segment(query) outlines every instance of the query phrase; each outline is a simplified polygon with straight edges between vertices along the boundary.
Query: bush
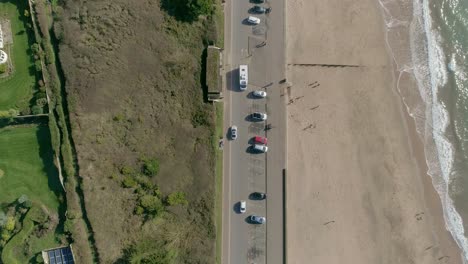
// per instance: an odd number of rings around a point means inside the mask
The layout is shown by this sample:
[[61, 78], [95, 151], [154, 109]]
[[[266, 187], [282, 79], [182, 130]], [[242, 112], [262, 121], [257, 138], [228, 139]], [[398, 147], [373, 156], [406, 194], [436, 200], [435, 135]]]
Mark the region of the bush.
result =
[[40, 98], [36, 100], [36, 105], [41, 106], [39, 107], [44, 107], [47, 103], [47, 98]]
[[71, 219], [69, 219], [67, 218], [64, 224], [64, 232], [67, 234], [71, 234], [73, 229], [74, 223], [75, 222]]
[[123, 187], [127, 188], [131, 188], [136, 187], [137, 183], [134, 178], [130, 175], [126, 175], [128, 176], [125, 176], [122, 182]]
[[0, 64], [0, 74], [5, 73], [7, 71], [8, 67], [6, 63], [2, 63], [4, 64]]
[[181, 192], [174, 192], [169, 195], [166, 200], [167, 204], [171, 206], [178, 205], [187, 205], [188, 203], [185, 193]]
[[164, 209], [163, 205], [161, 201], [157, 196], [149, 195], [145, 195], [140, 198], [140, 200], [139, 205], [144, 209], [146, 213], [147, 213], [155, 215], [164, 210]]
[[9, 231], [13, 231], [15, 227], [15, 219], [12, 217], [8, 217], [4, 227], [5, 229], [5, 230]]
[[122, 166], [120, 170], [120, 172], [124, 175], [130, 175], [134, 174], [134, 169], [132, 167], [128, 166]]
[[31, 109], [33, 115], [43, 114], [43, 107], [42, 107], [38, 105], [34, 105]]
[[36, 60], [35, 63], [35, 68], [36, 72], [41, 72], [42, 70], [42, 65], [40, 60]]
[[145, 160], [143, 167], [143, 173], [148, 176], [156, 176], [159, 171], [159, 161], [156, 159]]

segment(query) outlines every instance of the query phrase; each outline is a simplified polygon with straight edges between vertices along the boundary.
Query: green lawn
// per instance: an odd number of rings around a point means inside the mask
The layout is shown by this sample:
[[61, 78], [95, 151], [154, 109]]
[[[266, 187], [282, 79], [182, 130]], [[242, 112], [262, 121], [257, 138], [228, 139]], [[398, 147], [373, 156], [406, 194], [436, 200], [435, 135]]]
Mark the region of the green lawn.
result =
[[56, 169], [53, 163], [52, 152], [50, 142], [50, 134], [46, 125], [23, 125], [25, 126], [9, 127], [0, 129], [0, 168], [4, 174], [0, 179], [0, 204], [11, 203], [25, 193], [32, 201], [43, 204], [50, 210], [57, 211], [59, 204], [57, 196], [61, 191]]
[[[23, 14], [28, 5], [26, 0], [12, 1], [0, 0], [0, 18], [6, 18], [10, 20], [13, 39], [13, 45], [10, 45], [10, 51], [9, 55], [13, 62], [14, 70], [14, 74], [5, 78], [0, 80], [0, 111], [14, 108], [19, 109], [23, 108], [29, 105], [29, 101], [32, 97], [36, 82], [34, 68], [34, 59], [29, 50], [32, 39], [29, 39], [26, 31], [25, 24], [22, 19], [24, 18]], [[7, 52], [8, 48], [4, 48]]]
[[[53, 155], [50, 140], [50, 134], [48, 128], [45, 124], [39, 125], [35, 124], [1, 128], [0, 133], [0, 208], [5, 207], [16, 200], [22, 195], [27, 195], [34, 205], [28, 214], [24, 219], [21, 231], [13, 237], [5, 246], [2, 253], [2, 258], [5, 263], [26, 263], [38, 253], [44, 249], [55, 247], [61, 245], [57, 241], [57, 230], [49, 232], [40, 238], [36, 237], [33, 232], [34, 224], [30, 218], [31, 212], [45, 206], [50, 215], [55, 214], [59, 211], [59, 196], [62, 191], [58, 178], [57, 171], [53, 163]], [[27, 252], [24, 247], [26, 239], [28, 241]]]

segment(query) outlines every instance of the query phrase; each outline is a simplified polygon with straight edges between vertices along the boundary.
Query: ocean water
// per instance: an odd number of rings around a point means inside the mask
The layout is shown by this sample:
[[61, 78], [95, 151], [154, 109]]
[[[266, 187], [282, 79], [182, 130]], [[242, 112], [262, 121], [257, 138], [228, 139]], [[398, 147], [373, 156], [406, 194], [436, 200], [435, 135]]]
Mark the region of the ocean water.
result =
[[424, 140], [426, 157], [432, 182], [442, 201], [446, 226], [463, 252], [464, 263], [468, 263], [468, 102], [468, 0], [379, 0], [386, 27], [388, 48], [395, 62], [398, 90], [407, 108], [409, 114], [414, 118], [418, 132]]

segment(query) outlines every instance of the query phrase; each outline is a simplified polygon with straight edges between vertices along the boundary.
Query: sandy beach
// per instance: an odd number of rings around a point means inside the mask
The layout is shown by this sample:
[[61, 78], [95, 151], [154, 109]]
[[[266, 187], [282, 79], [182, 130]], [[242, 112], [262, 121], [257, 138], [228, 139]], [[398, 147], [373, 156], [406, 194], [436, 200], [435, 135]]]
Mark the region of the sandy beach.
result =
[[395, 87], [394, 69], [386, 48], [384, 27], [377, 0], [331, 0], [325, 1], [287, 0], [287, 79], [290, 87], [285, 91], [288, 128], [287, 135], [287, 256], [289, 264], [322, 263], [390, 264], [399, 263], [462, 263], [459, 248], [445, 228], [440, 201], [427, 175], [422, 147], [411, 119], [407, 117]]

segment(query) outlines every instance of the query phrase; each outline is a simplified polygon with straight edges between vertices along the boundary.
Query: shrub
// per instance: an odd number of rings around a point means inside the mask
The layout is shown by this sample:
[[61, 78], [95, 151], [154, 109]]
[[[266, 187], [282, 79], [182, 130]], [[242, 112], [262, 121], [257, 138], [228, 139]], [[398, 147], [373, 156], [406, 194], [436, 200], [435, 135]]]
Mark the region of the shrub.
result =
[[174, 192], [169, 195], [166, 200], [167, 204], [171, 206], [178, 205], [187, 205], [188, 203], [186, 196], [184, 192]]
[[135, 214], [138, 215], [142, 215], [144, 212], [144, 208], [140, 206], [137, 206], [135, 209]]
[[163, 211], [164, 208], [162, 203], [160, 199], [156, 196], [150, 195], [145, 195], [140, 198], [140, 200], [139, 205], [148, 213], [153, 215]]
[[64, 232], [68, 234], [71, 234], [73, 229], [74, 221], [71, 219], [67, 218], [64, 224]]
[[125, 176], [122, 182], [123, 187], [128, 188], [132, 188], [136, 186], [137, 184], [137, 183], [134, 178], [130, 175], [126, 175], [128, 176]]
[[9, 231], [13, 231], [15, 227], [15, 219], [12, 217], [8, 217], [4, 227], [5, 229], [5, 230]]
[[122, 165], [120, 172], [124, 175], [130, 175], [134, 174], [134, 169], [132, 167], [124, 165], [123, 167]]
[[39, 106], [40, 105], [35, 105], [31, 108], [32, 114], [36, 115], [41, 114], [43, 114], [43, 107]]
[[6, 63], [2, 63], [4, 64], [0, 64], [0, 74], [5, 73], [7, 71], [8, 67]]
[[36, 72], [41, 72], [42, 70], [42, 65], [40, 60], [36, 60], [35, 63], [35, 68]]
[[47, 98], [40, 98], [36, 100], [36, 105], [41, 106], [39, 107], [44, 107], [47, 103]]
[[149, 159], [144, 162], [143, 169], [143, 173], [148, 176], [156, 176], [159, 171], [159, 161], [156, 159]]

